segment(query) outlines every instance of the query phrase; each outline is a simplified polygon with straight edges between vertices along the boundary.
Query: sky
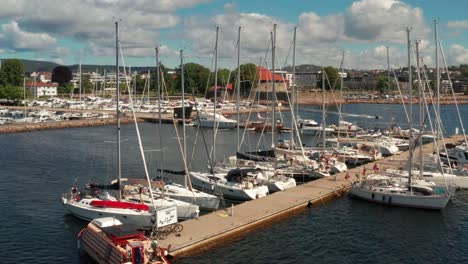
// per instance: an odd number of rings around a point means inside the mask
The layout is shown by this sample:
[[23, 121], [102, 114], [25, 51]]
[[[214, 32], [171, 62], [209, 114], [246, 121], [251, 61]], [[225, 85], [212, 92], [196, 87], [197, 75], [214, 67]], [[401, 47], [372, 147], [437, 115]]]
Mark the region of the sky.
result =
[[350, 69], [385, 69], [387, 65], [387, 50], [388, 46], [391, 68], [398, 68], [407, 64], [407, 49], [406, 28], [411, 26], [411, 41], [420, 40], [419, 47], [423, 63], [433, 68], [435, 62], [434, 20], [438, 20], [440, 40], [448, 65], [468, 64], [468, 0], [439, 1], [435, 0], [335, 0], [331, 1], [305, 0], [242, 0], [234, 1], [212, 0], [12, 0], [2, 0], [0, 11], [0, 59], [15, 58], [51, 61], [61, 64], [70, 65], [78, 63], [108, 65], [115, 64], [115, 20], [119, 20], [119, 31], [122, 54], [121, 66], [155, 66], [155, 47], [159, 46], [161, 63], [169, 67], [177, 67], [180, 63], [180, 49], [184, 51], [184, 62], [196, 62], [212, 69], [216, 35], [216, 27], [219, 27], [218, 44], [218, 68], [235, 68], [237, 61], [238, 28], [241, 27], [240, 52], [240, 63], [261, 63], [271, 68], [271, 55], [269, 49], [273, 25], [277, 23], [275, 69], [292, 64], [293, 31], [297, 26], [296, 49], [296, 65], [307, 64], [339, 67], [344, 50], [344, 67]]

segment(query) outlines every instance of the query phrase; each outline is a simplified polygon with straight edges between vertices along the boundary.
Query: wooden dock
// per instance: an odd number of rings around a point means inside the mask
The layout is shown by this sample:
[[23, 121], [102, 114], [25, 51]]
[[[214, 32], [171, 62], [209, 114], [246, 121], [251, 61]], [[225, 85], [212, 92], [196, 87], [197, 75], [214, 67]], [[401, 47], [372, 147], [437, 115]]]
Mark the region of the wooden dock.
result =
[[[272, 194], [260, 199], [246, 202], [226, 209], [216, 211], [182, 223], [184, 229], [179, 235], [171, 234], [165, 239], [157, 242], [164, 247], [171, 245], [169, 253], [174, 257], [184, 256], [194, 252], [203, 250], [248, 233], [259, 227], [267, 225], [280, 219], [286, 218], [306, 208], [320, 205], [329, 200], [343, 196], [350, 187], [352, 181], [356, 180], [357, 176], [362, 177], [363, 167], [366, 167], [367, 174], [371, 173], [375, 164], [381, 170], [389, 168], [401, 168], [408, 159], [409, 152], [407, 151], [378, 161], [370, 163], [330, 177], [309, 182], [285, 191]], [[456, 143], [462, 140], [462, 136], [458, 135], [445, 140], [445, 143]], [[423, 153], [432, 153], [434, 144], [427, 144], [423, 146]], [[349, 173], [350, 178], [346, 181], [345, 176]], [[415, 156], [419, 155], [417, 150]]]

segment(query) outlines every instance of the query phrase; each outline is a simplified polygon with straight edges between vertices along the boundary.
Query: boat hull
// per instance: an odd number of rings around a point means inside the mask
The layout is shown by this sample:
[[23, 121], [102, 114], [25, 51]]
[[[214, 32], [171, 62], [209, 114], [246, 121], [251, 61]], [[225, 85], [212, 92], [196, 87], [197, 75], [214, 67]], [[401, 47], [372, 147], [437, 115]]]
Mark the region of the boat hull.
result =
[[419, 195], [400, 195], [398, 194], [374, 191], [357, 186], [353, 186], [349, 192], [350, 195], [361, 199], [376, 203], [407, 207], [426, 209], [436, 210], [440, 210], [444, 208], [448, 202], [451, 196], [445, 195], [433, 195], [429, 196]]
[[218, 182], [211, 181], [210, 178], [206, 177], [193, 173], [190, 174], [193, 186], [203, 191], [207, 191], [213, 193], [220, 193], [226, 198], [234, 200], [246, 201], [247, 200], [252, 200], [266, 196], [268, 193], [268, 186], [255, 186], [251, 188], [246, 189], [242, 188], [237, 184], [225, 184]]

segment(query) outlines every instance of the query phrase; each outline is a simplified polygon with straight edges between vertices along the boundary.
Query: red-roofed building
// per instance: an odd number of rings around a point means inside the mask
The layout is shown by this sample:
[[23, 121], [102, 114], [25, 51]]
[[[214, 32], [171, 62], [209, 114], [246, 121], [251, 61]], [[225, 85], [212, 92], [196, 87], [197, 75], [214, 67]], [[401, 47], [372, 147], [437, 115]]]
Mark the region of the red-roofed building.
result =
[[276, 96], [278, 100], [287, 100], [287, 96], [289, 84], [289, 81], [281, 75], [276, 73], [273, 75], [272, 71], [271, 71], [264, 67], [258, 66], [257, 69], [257, 76], [259, 76], [259, 82], [258, 86], [256, 90], [256, 95], [259, 99], [263, 100], [271, 98], [271, 95], [273, 87], [273, 76], [274, 77]]
[[[233, 93], [233, 87], [232, 83], [230, 83], [226, 85], [228, 86], [217, 86], [216, 90], [217, 92], [217, 98], [220, 99], [227, 99], [227, 96], [231, 96]], [[205, 99], [209, 99], [214, 97], [215, 88], [214, 86], [210, 88], [209, 88], [205, 95]]]
[[56, 83], [33, 82], [27, 82], [26, 85], [26, 89], [30, 89], [35, 97], [46, 96], [56, 96], [57, 94], [57, 90], [58, 84]]

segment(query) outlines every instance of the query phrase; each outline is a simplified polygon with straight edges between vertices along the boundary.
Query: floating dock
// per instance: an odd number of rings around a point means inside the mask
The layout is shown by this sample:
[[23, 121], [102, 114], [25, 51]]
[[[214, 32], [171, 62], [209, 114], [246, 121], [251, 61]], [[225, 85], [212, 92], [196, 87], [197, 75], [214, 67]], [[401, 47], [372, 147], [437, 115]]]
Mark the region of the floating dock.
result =
[[[170, 254], [174, 257], [186, 256], [194, 252], [206, 249], [255, 230], [259, 227], [267, 225], [272, 222], [288, 217], [304, 209], [323, 204], [329, 200], [343, 196], [351, 186], [351, 182], [356, 180], [357, 176], [361, 177], [365, 166], [368, 175], [372, 171], [375, 165], [381, 170], [389, 168], [401, 168], [408, 160], [409, 152], [406, 151], [396, 155], [352, 169], [347, 172], [340, 173], [327, 178], [320, 179], [306, 183], [285, 191], [275, 193], [259, 199], [245, 202], [241, 204], [207, 214], [195, 219], [182, 222], [183, 230], [178, 235], [170, 234], [166, 239], [158, 241], [161, 246], [166, 247], [170, 246]], [[455, 144], [463, 140], [463, 136], [457, 135], [444, 140], [447, 143]], [[423, 146], [423, 153], [432, 153], [434, 144], [427, 144]], [[349, 173], [350, 178], [346, 181], [345, 176]], [[416, 158], [419, 152], [415, 151]]]

